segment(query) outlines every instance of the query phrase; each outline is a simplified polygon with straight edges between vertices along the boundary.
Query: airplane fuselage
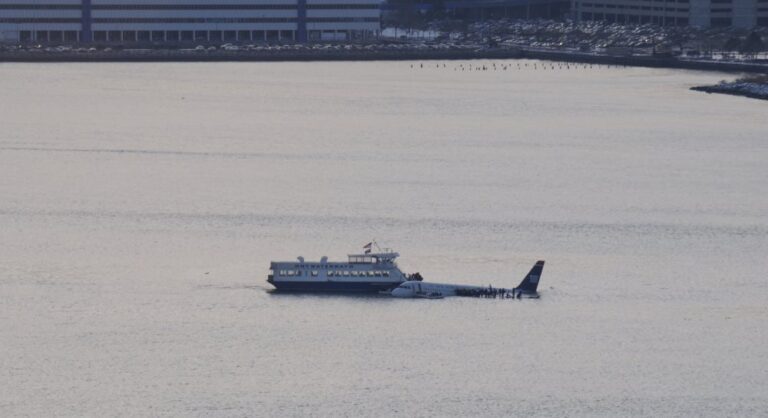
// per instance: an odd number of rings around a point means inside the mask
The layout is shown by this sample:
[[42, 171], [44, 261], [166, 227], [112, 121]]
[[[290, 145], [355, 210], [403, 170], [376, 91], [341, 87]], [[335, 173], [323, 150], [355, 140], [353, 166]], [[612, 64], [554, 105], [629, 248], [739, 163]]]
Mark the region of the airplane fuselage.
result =
[[391, 291], [391, 295], [395, 297], [406, 298], [438, 298], [454, 296], [483, 297], [522, 298], [520, 297], [533, 298], [538, 298], [537, 288], [541, 274], [543, 270], [544, 261], [538, 261], [517, 287], [513, 288], [500, 288], [450, 284], [435, 283], [420, 281], [406, 281]]
[[522, 297], [532, 297], [532, 295], [521, 291], [515, 288], [498, 288], [490, 286], [486, 287], [435, 283], [419, 281], [409, 281], [403, 283], [396, 288], [392, 290], [391, 295], [395, 297], [406, 298], [413, 298], [435, 296], [443, 297], [462, 296], [472, 296], [479, 297], [490, 296], [506, 298], [517, 297], [518, 295]]

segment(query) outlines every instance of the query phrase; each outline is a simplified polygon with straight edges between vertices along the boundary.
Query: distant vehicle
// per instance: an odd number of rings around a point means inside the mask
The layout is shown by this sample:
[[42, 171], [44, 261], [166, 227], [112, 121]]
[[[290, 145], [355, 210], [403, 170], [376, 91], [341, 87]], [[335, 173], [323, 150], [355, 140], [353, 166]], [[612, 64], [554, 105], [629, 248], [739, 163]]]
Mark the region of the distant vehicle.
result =
[[633, 48], [629, 47], [614, 46], [610, 46], [605, 48], [606, 54], [610, 56], [621, 57], [627, 57], [632, 56], [635, 52]]
[[656, 45], [653, 49], [652, 56], [659, 58], [669, 58], [673, 57], [673, 51], [670, 45], [664, 44], [659, 44], [661, 45]]
[[500, 288], [460, 285], [435, 283], [420, 281], [406, 281], [391, 291], [391, 296], [402, 298], [418, 298], [437, 299], [450, 296], [483, 297], [522, 298], [538, 298], [537, 289], [545, 261], [537, 261], [533, 267], [518, 286], [510, 289], [504, 288]]

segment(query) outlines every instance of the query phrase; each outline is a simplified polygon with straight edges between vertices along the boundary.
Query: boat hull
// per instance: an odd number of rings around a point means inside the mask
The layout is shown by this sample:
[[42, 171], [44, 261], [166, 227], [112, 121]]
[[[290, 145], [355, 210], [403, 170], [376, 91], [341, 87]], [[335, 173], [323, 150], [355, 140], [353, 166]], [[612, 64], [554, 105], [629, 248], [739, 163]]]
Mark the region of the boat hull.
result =
[[295, 292], [309, 292], [316, 293], [320, 292], [331, 293], [375, 293], [390, 290], [398, 286], [401, 282], [333, 282], [325, 281], [321, 282], [315, 281], [311, 282], [287, 281], [269, 281], [278, 291]]

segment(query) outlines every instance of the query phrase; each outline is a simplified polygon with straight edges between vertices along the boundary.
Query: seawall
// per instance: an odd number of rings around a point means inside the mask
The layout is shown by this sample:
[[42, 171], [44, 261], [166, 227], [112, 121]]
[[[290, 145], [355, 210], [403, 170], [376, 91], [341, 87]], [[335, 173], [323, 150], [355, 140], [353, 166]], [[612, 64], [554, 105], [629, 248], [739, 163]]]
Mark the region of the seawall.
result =
[[404, 47], [396, 50], [371, 49], [343, 50], [345, 49], [319, 50], [308, 49], [244, 50], [233, 51], [223, 50], [157, 49], [94, 51], [85, 52], [72, 50], [51, 52], [42, 50], [10, 50], [0, 51], [0, 63], [5, 62], [226, 62], [249, 61], [255, 62], [282, 61], [324, 61], [431, 60], [506, 59], [518, 59], [523, 58], [558, 61], [658, 68], [673, 68], [695, 70], [747, 73], [768, 73], [768, 63], [759, 63], [728, 61], [689, 60], [673, 58], [635, 55], [629, 56], [612, 56], [604, 54], [584, 53], [569, 51], [536, 49], [464, 47], [455, 49], [432, 49]]

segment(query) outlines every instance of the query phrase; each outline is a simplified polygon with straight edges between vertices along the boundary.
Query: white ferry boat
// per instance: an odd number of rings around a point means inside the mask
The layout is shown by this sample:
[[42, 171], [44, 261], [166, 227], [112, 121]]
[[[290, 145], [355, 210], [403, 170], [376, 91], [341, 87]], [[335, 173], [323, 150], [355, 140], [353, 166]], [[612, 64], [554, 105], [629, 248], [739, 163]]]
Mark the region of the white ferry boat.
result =
[[375, 253], [371, 252], [372, 243], [364, 246], [364, 254], [350, 254], [347, 261], [341, 262], [328, 261], [327, 257], [323, 257], [318, 261], [307, 261], [301, 256], [295, 261], [271, 262], [269, 275], [267, 281], [279, 291], [372, 293], [392, 290], [406, 281], [423, 280], [418, 272], [408, 276], [400, 270], [395, 261], [399, 254], [387, 249]]

